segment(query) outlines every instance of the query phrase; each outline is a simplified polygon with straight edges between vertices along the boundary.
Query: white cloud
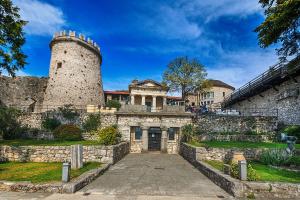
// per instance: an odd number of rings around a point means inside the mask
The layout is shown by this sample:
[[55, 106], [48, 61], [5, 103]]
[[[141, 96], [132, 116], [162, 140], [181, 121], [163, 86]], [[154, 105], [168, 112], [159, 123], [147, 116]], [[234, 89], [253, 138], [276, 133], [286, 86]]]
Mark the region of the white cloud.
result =
[[25, 27], [25, 32], [32, 35], [53, 35], [53, 33], [62, 29], [62, 28], [66, 23], [62, 10], [47, 3], [42, 2], [35, 0], [14, 0], [14, 4], [18, 6], [20, 9], [20, 14], [22, 18], [23, 19], [27, 21], [28, 21], [28, 23]]
[[277, 57], [274, 50], [266, 51], [267, 50], [263, 50], [256, 52], [248, 51], [230, 52], [224, 53], [219, 59], [219, 64], [212, 68], [208, 68], [207, 73], [208, 71], [208, 78], [216, 79], [221, 80], [237, 88], [238, 88], [245, 84], [266, 70], [277, 62]]
[[[31, 76], [31, 75], [21, 70], [19, 70], [15, 72], [16, 74], [16, 76]], [[2, 75], [7, 76], [9, 76], [7, 71], [5, 69], [3, 72], [2, 70]]]

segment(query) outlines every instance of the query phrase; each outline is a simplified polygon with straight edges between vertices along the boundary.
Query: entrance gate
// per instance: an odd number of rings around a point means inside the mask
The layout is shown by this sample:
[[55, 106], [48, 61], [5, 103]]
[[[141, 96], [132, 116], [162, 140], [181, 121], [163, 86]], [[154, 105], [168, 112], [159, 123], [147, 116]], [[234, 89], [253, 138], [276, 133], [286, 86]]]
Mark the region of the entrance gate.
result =
[[148, 142], [148, 150], [151, 151], [160, 151], [161, 149], [161, 130], [160, 128], [152, 127], [150, 129], [149, 127]]

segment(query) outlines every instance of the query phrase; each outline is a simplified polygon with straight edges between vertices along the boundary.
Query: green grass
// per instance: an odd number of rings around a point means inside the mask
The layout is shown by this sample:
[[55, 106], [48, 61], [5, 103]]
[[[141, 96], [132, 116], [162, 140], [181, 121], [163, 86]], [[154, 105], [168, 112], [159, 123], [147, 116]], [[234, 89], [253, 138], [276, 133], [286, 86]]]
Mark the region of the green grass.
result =
[[[300, 172], [295, 172], [281, 169], [277, 169], [272, 167], [261, 164], [257, 162], [250, 162], [251, 165], [256, 172], [258, 176], [258, 181], [262, 181], [279, 182], [285, 182], [296, 183], [300, 183]], [[223, 167], [223, 162], [219, 161], [211, 161], [207, 160], [203, 162], [205, 162], [207, 163], [216, 169], [222, 171]]]
[[[232, 147], [239, 148], [286, 148], [287, 146], [287, 144], [283, 143], [275, 143], [257, 142], [242, 142], [224, 141], [211, 141], [201, 142], [193, 141], [188, 143], [189, 144], [193, 146], [200, 147], [206, 147], [225, 148], [234, 148]], [[299, 149], [300, 149], [300, 144], [296, 144], [296, 148]]]
[[0, 145], [20, 146], [68, 146], [76, 144], [81, 144], [86, 146], [91, 145], [99, 145], [101, 144], [97, 141], [84, 141], [86, 140], [78, 141], [65, 141], [47, 140], [0, 140]]
[[[38, 163], [30, 162], [26, 163], [14, 162], [8, 162], [6, 163], [0, 163], [0, 180], [13, 181], [30, 181], [33, 183], [37, 183], [52, 182], [61, 181], [62, 171], [62, 163]], [[85, 163], [83, 168], [76, 170], [71, 170], [71, 178], [77, 177], [83, 173], [87, 171], [101, 166], [101, 163]]]

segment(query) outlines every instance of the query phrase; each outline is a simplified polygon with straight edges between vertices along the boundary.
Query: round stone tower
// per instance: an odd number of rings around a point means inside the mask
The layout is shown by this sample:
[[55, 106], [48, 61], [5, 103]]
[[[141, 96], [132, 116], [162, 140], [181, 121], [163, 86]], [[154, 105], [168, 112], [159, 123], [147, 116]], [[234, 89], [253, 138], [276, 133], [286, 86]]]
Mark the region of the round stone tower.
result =
[[60, 107], [67, 104], [71, 104], [78, 108], [84, 108], [88, 105], [104, 105], [104, 97], [101, 74], [101, 68], [102, 58], [99, 47], [89, 37], [87, 41], [83, 35], [76, 36], [75, 32], [71, 31], [68, 34], [64, 31], [59, 33], [55, 33], [54, 37], [50, 43], [51, 55], [48, 84], [45, 92], [43, 104], [43, 109], [48, 109]]

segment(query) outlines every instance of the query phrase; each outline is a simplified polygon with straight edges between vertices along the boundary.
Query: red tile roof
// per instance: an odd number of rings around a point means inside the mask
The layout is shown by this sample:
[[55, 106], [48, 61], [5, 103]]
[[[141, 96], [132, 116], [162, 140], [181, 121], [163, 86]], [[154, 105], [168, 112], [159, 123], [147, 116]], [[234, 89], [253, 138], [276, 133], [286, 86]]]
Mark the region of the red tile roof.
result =
[[105, 94], [114, 94], [125, 95], [129, 95], [129, 92], [127, 91], [104, 91]]

